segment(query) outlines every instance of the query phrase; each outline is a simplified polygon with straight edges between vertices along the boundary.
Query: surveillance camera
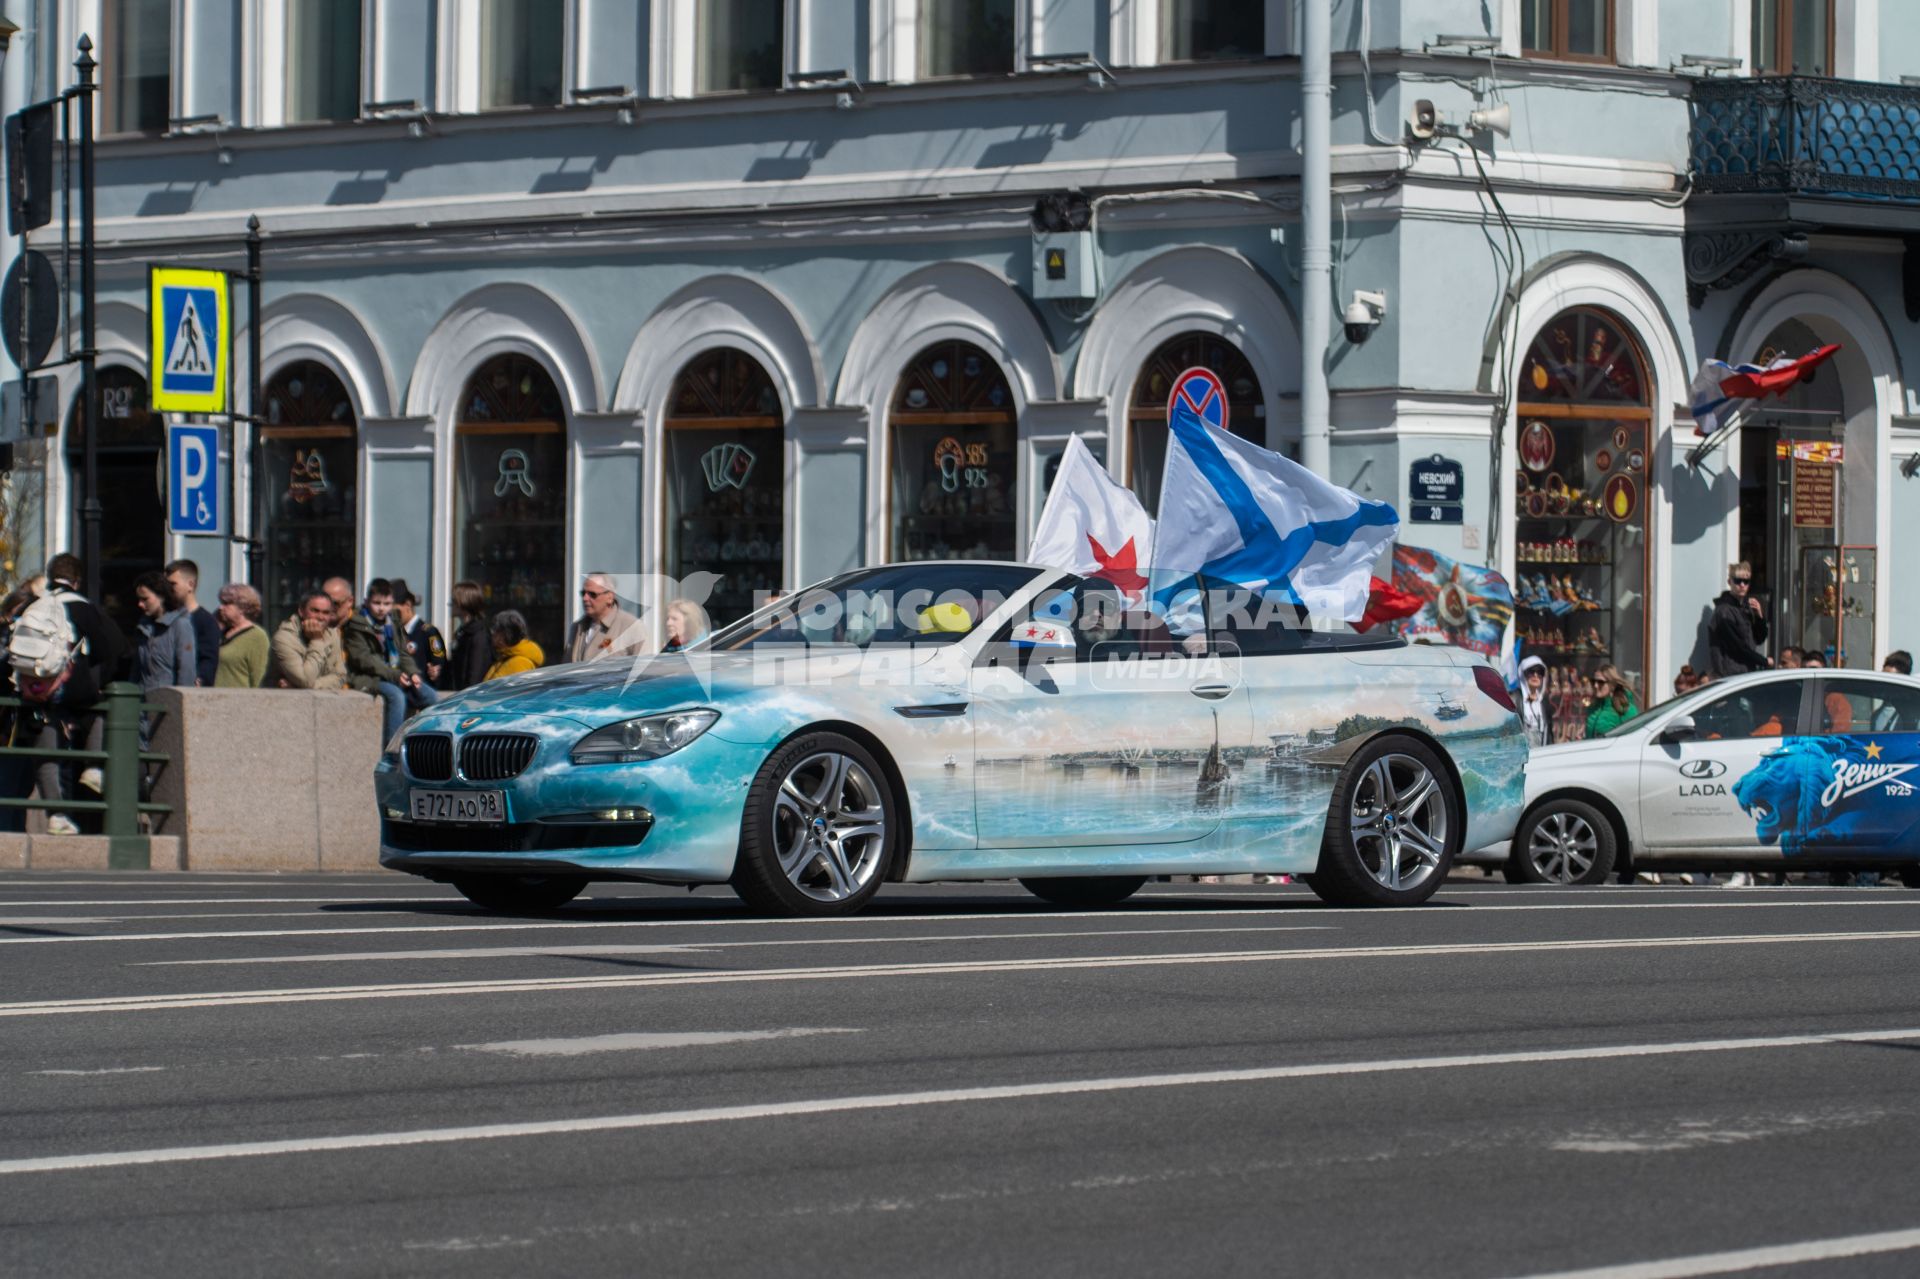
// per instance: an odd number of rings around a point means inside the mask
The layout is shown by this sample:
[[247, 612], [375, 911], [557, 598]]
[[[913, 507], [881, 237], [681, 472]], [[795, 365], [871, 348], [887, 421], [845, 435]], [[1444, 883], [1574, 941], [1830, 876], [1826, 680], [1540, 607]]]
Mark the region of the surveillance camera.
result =
[[1386, 312], [1387, 302], [1385, 293], [1356, 290], [1352, 300], [1345, 309], [1343, 315], [1344, 330], [1348, 341], [1356, 346], [1364, 344], [1379, 326]]

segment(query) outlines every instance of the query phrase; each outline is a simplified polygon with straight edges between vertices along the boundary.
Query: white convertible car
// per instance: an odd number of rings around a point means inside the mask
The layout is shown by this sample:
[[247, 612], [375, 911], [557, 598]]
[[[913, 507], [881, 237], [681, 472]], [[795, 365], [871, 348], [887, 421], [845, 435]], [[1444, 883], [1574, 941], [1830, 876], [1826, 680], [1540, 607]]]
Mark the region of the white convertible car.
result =
[[1650, 869], [1737, 870], [1881, 869], [1920, 882], [1920, 680], [1844, 669], [1760, 672], [1717, 682], [1645, 712], [1604, 737], [1537, 749], [1528, 763], [1525, 811], [1510, 848], [1483, 849], [1463, 860], [1497, 861], [1503, 853], [1509, 881], [1591, 885], [1620, 872]]

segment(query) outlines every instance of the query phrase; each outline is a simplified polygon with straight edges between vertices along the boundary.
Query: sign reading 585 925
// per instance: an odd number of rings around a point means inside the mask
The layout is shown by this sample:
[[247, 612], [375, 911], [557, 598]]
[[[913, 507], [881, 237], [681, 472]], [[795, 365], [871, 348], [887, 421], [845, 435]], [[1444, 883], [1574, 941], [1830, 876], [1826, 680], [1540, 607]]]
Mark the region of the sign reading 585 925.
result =
[[150, 316], [149, 379], [152, 409], [162, 411], [223, 414], [228, 408], [231, 339], [229, 278], [225, 271], [154, 266], [150, 268], [149, 312]]

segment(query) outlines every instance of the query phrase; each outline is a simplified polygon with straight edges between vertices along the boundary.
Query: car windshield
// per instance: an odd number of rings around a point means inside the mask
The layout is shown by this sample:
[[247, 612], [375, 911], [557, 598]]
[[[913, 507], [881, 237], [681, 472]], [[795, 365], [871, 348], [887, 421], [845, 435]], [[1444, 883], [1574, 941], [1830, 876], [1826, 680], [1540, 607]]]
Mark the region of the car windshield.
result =
[[1639, 712], [1625, 720], [1602, 736], [1610, 738], [1626, 736], [1645, 726], [1650, 717], [1661, 716], [1683, 707], [1696, 709], [1710, 696], [1716, 696], [1727, 691], [1726, 686], [1717, 682], [1703, 685], [1682, 695]]
[[971, 633], [981, 621], [1033, 581], [1040, 570], [1017, 565], [940, 563], [895, 565], [855, 571], [791, 594], [714, 634], [702, 647], [709, 651], [739, 651], [769, 647], [837, 648], [951, 644]]

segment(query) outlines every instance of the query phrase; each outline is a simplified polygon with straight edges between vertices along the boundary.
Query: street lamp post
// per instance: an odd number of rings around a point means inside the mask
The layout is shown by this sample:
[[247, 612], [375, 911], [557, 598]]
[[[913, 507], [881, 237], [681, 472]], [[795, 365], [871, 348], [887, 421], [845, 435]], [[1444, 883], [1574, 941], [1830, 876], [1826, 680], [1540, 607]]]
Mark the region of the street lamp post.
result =
[[81, 225], [81, 362], [82, 373], [81, 418], [84, 445], [82, 521], [86, 596], [98, 602], [100, 595], [100, 540], [103, 509], [98, 486], [98, 449], [99, 415], [96, 348], [94, 188], [94, 76], [97, 65], [91, 54], [92, 41], [83, 33], [78, 40], [78, 55], [74, 64], [78, 78], [72, 93], [77, 97], [79, 145], [79, 218]]

